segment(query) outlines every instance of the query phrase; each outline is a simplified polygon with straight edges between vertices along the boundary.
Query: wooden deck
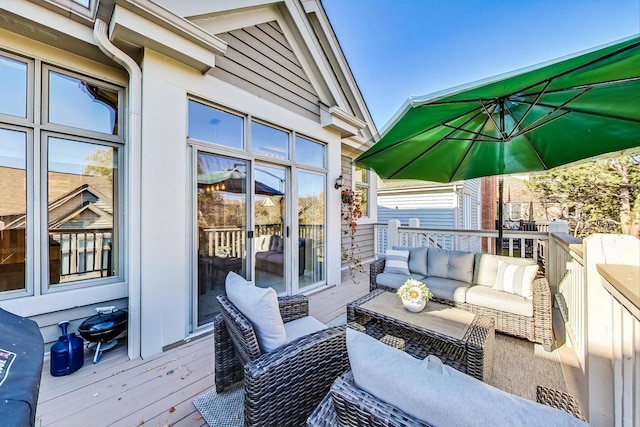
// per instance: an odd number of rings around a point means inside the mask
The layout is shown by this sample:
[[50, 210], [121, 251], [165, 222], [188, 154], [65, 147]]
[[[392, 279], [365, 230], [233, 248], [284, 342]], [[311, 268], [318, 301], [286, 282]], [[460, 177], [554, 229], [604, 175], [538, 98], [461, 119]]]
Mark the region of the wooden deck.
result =
[[[45, 360], [38, 404], [36, 425], [68, 427], [85, 426], [97, 427], [106, 426], [207, 426], [191, 400], [214, 386], [213, 369], [213, 334], [207, 334], [152, 358], [129, 360], [124, 343], [105, 353], [98, 364], [92, 364], [93, 351], [85, 351], [86, 359], [83, 368], [69, 376], [53, 377], [49, 374], [49, 361]], [[310, 295], [310, 313], [325, 323], [345, 316], [345, 304], [368, 292], [368, 276], [362, 275], [355, 284], [345, 276], [342, 284]], [[565, 372], [569, 390], [575, 394], [571, 387], [572, 377]], [[567, 350], [570, 358], [572, 350]]]

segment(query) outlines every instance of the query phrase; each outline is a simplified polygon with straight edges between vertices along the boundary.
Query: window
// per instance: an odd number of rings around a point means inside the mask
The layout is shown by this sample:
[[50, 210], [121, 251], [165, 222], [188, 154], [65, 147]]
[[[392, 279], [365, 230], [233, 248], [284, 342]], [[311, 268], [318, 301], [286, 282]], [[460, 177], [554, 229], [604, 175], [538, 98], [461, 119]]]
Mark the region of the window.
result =
[[360, 197], [361, 203], [361, 209], [363, 217], [369, 217], [369, 197], [370, 187], [369, 185], [370, 175], [368, 170], [360, 167], [356, 166], [354, 176], [355, 185], [355, 189], [356, 195]]
[[281, 160], [289, 159], [289, 133], [283, 131], [257, 122], [251, 122], [251, 146], [254, 153], [259, 154], [276, 159]]
[[188, 137], [229, 147], [239, 149], [244, 149], [244, 134], [243, 130], [244, 122], [242, 117], [208, 106], [192, 100], [188, 100]]
[[296, 138], [296, 162], [307, 165], [321, 168], [325, 167], [325, 145], [320, 143], [314, 142], [302, 137], [298, 136]]
[[[0, 250], [0, 299], [29, 295], [37, 295], [59, 288], [63, 285], [92, 286], [111, 281], [118, 275], [120, 197], [119, 183], [123, 140], [119, 126], [123, 88], [80, 75], [60, 70], [35, 60], [20, 60], [8, 54], [0, 54], [0, 89], [12, 95], [0, 99], [0, 114], [3, 118], [0, 128]], [[42, 92], [35, 90], [32, 77], [36, 66], [42, 67]], [[42, 105], [41, 121], [33, 121], [32, 105]], [[39, 259], [34, 259], [34, 254], [41, 254]]]

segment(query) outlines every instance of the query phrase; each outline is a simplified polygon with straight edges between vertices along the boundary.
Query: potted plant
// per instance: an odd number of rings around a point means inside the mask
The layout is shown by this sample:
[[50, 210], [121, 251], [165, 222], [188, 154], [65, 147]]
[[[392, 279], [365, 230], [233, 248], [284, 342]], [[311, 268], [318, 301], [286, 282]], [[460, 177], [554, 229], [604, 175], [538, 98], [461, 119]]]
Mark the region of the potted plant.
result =
[[428, 300], [432, 298], [433, 294], [425, 284], [415, 279], [409, 278], [397, 291], [397, 293], [400, 297], [405, 308], [409, 311], [414, 312], [418, 312], [424, 309]]

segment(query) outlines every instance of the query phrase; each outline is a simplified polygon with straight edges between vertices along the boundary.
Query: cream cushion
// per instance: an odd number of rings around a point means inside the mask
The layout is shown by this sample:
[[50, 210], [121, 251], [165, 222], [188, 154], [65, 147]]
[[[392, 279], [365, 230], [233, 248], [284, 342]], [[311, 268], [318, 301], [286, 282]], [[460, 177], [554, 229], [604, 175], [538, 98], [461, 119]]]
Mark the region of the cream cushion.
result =
[[255, 286], [234, 272], [230, 272], [226, 277], [225, 290], [228, 298], [235, 306], [252, 324], [262, 353], [268, 353], [285, 344], [287, 339], [284, 323], [281, 316], [276, 292], [271, 288], [261, 288]]

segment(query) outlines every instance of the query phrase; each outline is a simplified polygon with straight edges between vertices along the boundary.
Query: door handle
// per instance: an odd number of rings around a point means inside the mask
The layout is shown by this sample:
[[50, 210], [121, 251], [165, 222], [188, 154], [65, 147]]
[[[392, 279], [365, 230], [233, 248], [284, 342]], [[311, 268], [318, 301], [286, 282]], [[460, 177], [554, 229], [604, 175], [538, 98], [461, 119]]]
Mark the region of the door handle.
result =
[[251, 239], [254, 237], [254, 231], [252, 230], [247, 232], [247, 236], [250, 240]]

